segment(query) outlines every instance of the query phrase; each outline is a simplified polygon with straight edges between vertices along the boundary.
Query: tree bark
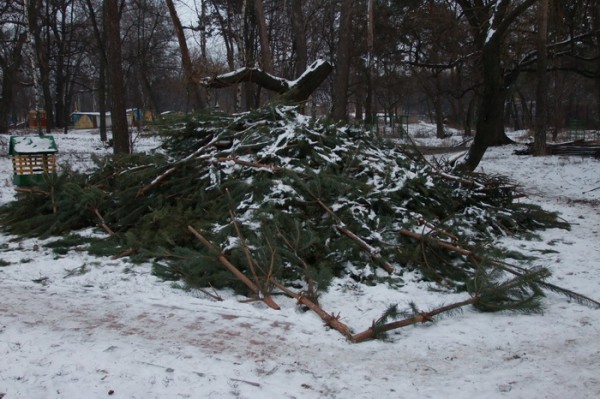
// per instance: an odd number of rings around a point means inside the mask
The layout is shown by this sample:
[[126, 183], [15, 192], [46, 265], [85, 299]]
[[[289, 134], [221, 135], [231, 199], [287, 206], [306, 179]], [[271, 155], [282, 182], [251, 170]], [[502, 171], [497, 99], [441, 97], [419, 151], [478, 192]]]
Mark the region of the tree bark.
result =
[[373, 125], [377, 123], [376, 111], [374, 105], [373, 61], [374, 51], [374, 7], [373, 0], [368, 0], [367, 5], [367, 51], [366, 74], [366, 87], [365, 110], [365, 117], [364, 121], [366, 125]]
[[203, 109], [207, 107], [202, 97], [198, 87], [194, 81], [194, 74], [193, 65], [183, 28], [175, 7], [173, 0], [165, 0], [171, 17], [178, 41], [181, 54], [182, 65], [184, 72], [188, 97], [190, 104], [191, 110]]
[[351, 34], [351, 29], [353, 0], [343, 0], [340, 17], [339, 39], [336, 54], [335, 72], [333, 86], [332, 120], [336, 121], [347, 122], [348, 118], [347, 106], [348, 100], [348, 92], [350, 69], [350, 52], [352, 39]]
[[479, 99], [479, 105], [477, 109], [476, 134], [465, 161], [459, 168], [473, 171], [479, 164], [489, 146], [508, 144], [512, 142], [506, 135], [504, 131], [504, 109], [509, 87], [517, 77], [517, 69], [505, 76], [501, 56], [507, 33], [517, 18], [535, 4], [539, 0], [525, 0], [511, 4], [511, 0], [505, 0], [490, 2], [485, 5], [481, 2], [474, 2], [467, 0], [457, 0], [457, 4], [461, 7], [470, 25], [477, 48], [481, 55], [479, 68], [481, 68], [483, 89]]
[[107, 128], [106, 124], [107, 104], [106, 98], [107, 96], [107, 70], [106, 43], [107, 42], [105, 25], [106, 17], [105, 3], [101, 4], [102, 10], [101, 12], [102, 18], [103, 29], [101, 29], [94, 7], [91, 0], [85, 0], [90, 14], [90, 19], [98, 47], [99, 74], [98, 79], [98, 98], [100, 118], [99, 124], [100, 138], [102, 142], [107, 142]]
[[327, 77], [333, 69], [330, 63], [321, 60], [317, 60], [311, 64], [304, 74], [291, 84], [286, 80], [269, 74], [257, 68], [242, 68], [236, 71], [226, 74], [208, 78], [204, 78], [200, 80], [201, 84], [208, 88], [223, 88], [235, 85], [241, 82], [251, 82], [257, 84], [262, 87], [280, 94], [280, 96], [273, 99], [273, 102], [289, 104], [296, 104], [306, 101], [309, 97]]
[[536, 91], [536, 110], [533, 152], [536, 156], [546, 155], [546, 137], [547, 115], [547, 91], [548, 82], [546, 68], [547, 70], [547, 53], [546, 49], [547, 41], [548, 19], [548, 12], [549, 0], [540, 0], [538, 12], [538, 26], [537, 51], [538, 55], [537, 64], [537, 77], [538, 79]]
[[293, 43], [296, 55], [296, 59], [295, 72], [296, 76], [301, 75], [306, 69], [308, 62], [308, 53], [306, 39], [305, 20], [304, 13], [302, 9], [303, 0], [291, 0], [291, 22], [293, 34]]
[[500, 46], [487, 45], [483, 50], [482, 59], [482, 64], [484, 88], [479, 103], [476, 124], [476, 134], [473, 143], [470, 148], [465, 162], [462, 168], [473, 171], [478, 166], [486, 151], [491, 146], [508, 144], [512, 142], [506, 135], [504, 131], [504, 113], [507, 91], [500, 60]]
[[[42, 35], [42, 26], [39, 25], [42, 19], [41, 13], [43, 4], [41, 0], [33, 0], [25, 4], [28, 8], [28, 21], [30, 34], [33, 39], [33, 45], [34, 55], [36, 59], [35, 66], [38, 70], [44, 103], [44, 110], [46, 114], [46, 129], [48, 133], [54, 127], [53, 102], [50, 87], [50, 72], [47, 53], [49, 44], [49, 34], [46, 38], [47, 42], [45, 44]], [[47, 14], [45, 18], [50, 17]]]
[[108, 64], [109, 78], [111, 90], [111, 111], [113, 146], [113, 151], [115, 155], [120, 154], [126, 154], [130, 153], [130, 148], [129, 135], [126, 112], [126, 93], [123, 76], [121, 46], [120, 25], [120, 20], [121, 16], [119, 10], [118, 0], [105, 0], [105, 9], [106, 13], [105, 24], [107, 43], [107, 53], [111, 55], [108, 59]]
[[264, 10], [264, 5], [262, 0], [254, 0], [254, 4], [258, 28], [259, 33], [259, 37], [261, 49], [261, 66], [264, 71], [271, 74], [273, 73], [273, 67], [272, 56], [270, 48], [270, 44]]
[[11, 104], [14, 99], [14, 92], [15, 84], [19, 70], [21, 66], [23, 48], [26, 42], [27, 36], [25, 32], [19, 34], [13, 39], [11, 51], [7, 51], [9, 56], [6, 58], [0, 57], [0, 63], [2, 82], [1, 87], [2, 87], [0, 99], [0, 133], [7, 133], [9, 128], [8, 124], [8, 120]]

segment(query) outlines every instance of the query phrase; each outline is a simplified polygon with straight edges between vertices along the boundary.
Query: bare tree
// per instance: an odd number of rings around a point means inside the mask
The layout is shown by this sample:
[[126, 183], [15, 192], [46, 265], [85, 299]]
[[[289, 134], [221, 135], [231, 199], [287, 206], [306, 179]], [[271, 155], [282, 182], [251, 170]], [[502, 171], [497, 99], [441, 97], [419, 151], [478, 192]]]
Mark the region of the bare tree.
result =
[[123, 76], [122, 59], [122, 48], [120, 26], [121, 13], [119, 7], [118, 0], [104, 0], [105, 14], [104, 20], [106, 33], [107, 45], [108, 63], [108, 68], [110, 85], [111, 115], [114, 154], [126, 154], [130, 153], [130, 144], [126, 110], [126, 94]]
[[23, 52], [27, 37], [24, 24], [22, 17], [18, 15], [21, 10], [13, 8], [14, 4], [5, 3], [4, 5], [0, 5], [0, 46], [0, 83], [1, 87], [0, 104], [0, 133], [7, 133], [9, 126], [9, 122], [11, 110], [11, 106], [15, 98], [15, 91], [19, 77], [19, 70], [22, 66]]
[[171, 17], [178, 41], [181, 53], [181, 59], [184, 72], [187, 90], [192, 110], [206, 108], [206, 105], [197, 85], [194, 80], [194, 69], [182, 24], [177, 12], [173, 0], [165, 0]]
[[456, 0], [457, 4], [461, 7], [470, 25], [476, 49], [479, 55], [477, 60], [479, 69], [481, 74], [482, 88], [477, 109], [476, 134], [465, 161], [461, 167], [472, 171], [477, 167], [489, 146], [505, 144], [512, 141], [506, 136], [504, 129], [504, 118], [505, 104], [509, 88], [519, 74], [515, 73], [505, 73], [502, 58], [505, 40], [510, 28], [520, 16], [539, 0], [533, 0], [513, 1], [509, 0], [499, 0], [484, 2], [473, 0]]
[[304, 13], [302, 7], [303, 0], [292, 0], [290, 8], [290, 17], [293, 34], [293, 46], [296, 55], [295, 74], [297, 77], [305, 71], [308, 61], [308, 55]]
[[265, 15], [264, 5], [262, 0], [254, 0], [254, 6], [256, 15], [256, 19], [258, 27], [261, 52], [261, 66], [263, 70], [268, 73], [274, 73], [272, 55], [270, 49], [270, 43], [266, 20]]
[[537, 50], [538, 55], [537, 60], [537, 73], [536, 106], [535, 129], [533, 151], [535, 155], [546, 155], [546, 137], [547, 115], [547, 87], [548, 83], [547, 72], [547, 43], [549, 0], [540, 0], [538, 11], [538, 27]]
[[89, 16], [89, 20], [93, 28], [93, 32], [97, 46], [96, 56], [98, 60], [98, 101], [100, 117], [99, 129], [101, 141], [106, 143], [107, 139], [107, 125], [106, 121], [107, 109], [107, 98], [108, 86], [106, 77], [107, 73], [107, 67], [108, 61], [106, 51], [106, 29], [104, 29], [104, 24], [105, 10], [104, 12], [105, 2], [101, 4], [102, 11], [101, 12], [102, 19], [98, 19], [92, 0], [85, 0]]
[[351, 34], [353, 7], [354, 0], [342, 0], [340, 16], [340, 23], [335, 63], [335, 70], [333, 88], [332, 118], [337, 121], [348, 121], [348, 112], [347, 108], [348, 100], [348, 86], [350, 71], [350, 64], [351, 60], [350, 53], [352, 38]]

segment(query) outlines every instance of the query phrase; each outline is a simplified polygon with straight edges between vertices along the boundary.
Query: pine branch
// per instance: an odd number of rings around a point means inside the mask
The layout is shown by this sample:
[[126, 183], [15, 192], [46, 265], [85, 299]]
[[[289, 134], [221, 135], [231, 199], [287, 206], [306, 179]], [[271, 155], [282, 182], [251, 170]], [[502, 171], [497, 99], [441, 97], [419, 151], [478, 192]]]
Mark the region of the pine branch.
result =
[[213, 288], [213, 293], [207, 291], [207, 290], [200, 288], [194, 288], [197, 290], [208, 296], [213, 299], [220, 302], [224, 300], [223, 299]]
[[159, 184], [172, 174], [177, 171], [180, 166], [194, 159], [201, 154], [207, 149], [215, 145], [217, 142], [216, 138], [213, 137], [208, 143], [202, 146], [184, 158], [175, 163], [174, 165], [158, 176], [151, 182], [146, 185], [139, 190], [138, 189], [137, 197], [145, 195], [145, 193]]
[[460, 254], [465, 256], [469, 256], [474, 255], [472, 251], [461, 248], [457, 246], [437, 239], [429, 238], [422, 234], [418, 233], [402, 228], [398, 231], [404, 236], [415, 239], [420, 242], [429, 241], [436, 242], [434, 243], [443, 248]]
[[381, 335], [382, 333], [396, 329], [402, 328], [411, 325], [422, 323], [432, 322], [434, 317], [440, 314], [454, 310], [469, 305], [476, 303], [479, 299], [479, 297], [471, 297], [469, 299], [444, 306], [438, 308], [428, 312], [418, 312], [413, 316], [397, 321], [381, 325], [377, 325], [374, 323], [366, 330], [351, 337], [350, 341], [354, 343], [359, 343], [374, 339]]
[[289, 296], [295, 299], [300, 303], [306, 306], [317, 314], [326, 324], [328, 326], [338, 331], [348, 339], [352, 341], [353, 336], [349, 327], [345, 324], [339, 321], [339, 314], [337, 315], [329, 314], [305, 296], [295, 293], [287, 288], [273, 277], [272, 276], [271, 282], [277, 287]]
[[115, 234], [106, 223], [104, 219], [97, 208], [93, 207], [95, 208], [92, 208], [92, 211], [96, 216], [99, 220], [100, 223], [99, 224], [109, 235], [113, 235]]
[[130, 248], [118, 254], [113, 256], [111, 259], [114, 260], [129, 256], [135, 253], [140, 249], [134, 247], [132, 248]]
[[[536, 283], [552, 292], [563, 295], [581, 305], [593, 308], [600, 309], [600, 302], [584, 295], [562, 287], [543, 281], [537, 281]], [[528, 271], [515, 265], [511, 265], [501, 261], [493, 260], [494, 265], [514, 275], [519, 276]]]
[[284, 244], [292, 254], [296, 260], [300, 263], [304, 271], [304, 277], [307, 284], [307, 292], [311, 299], [318, 305], [316, 288], [314, 282], [312, 278], [309, 274], [310, 269], [308, 264], [304, 260], [298, 253], [297, 248], [299, 244], [300, 236], [299, 231], [297, 231], [297, 236], [298, 238], [294, 246], [289, 240], [283, 233], [279, 227], [276, 227], [277, 231], [279, 237], [283, 240]]
[[[261, 287], [260, 282], [254, 266], [255, 264], [244, 236], [243, 236], [236, 218], [234, 213], [230, 208], [229, 214], [236, 232], [240, 241], [242, 249], [244, 253], [247, 262], [248, 268], [250, 271], [254, 280], [256, 287]], [[229, 197], [229, 193], [227, 190], [228, 195]]]
[[539, 281], [543, 281], [550, 273], [546, 268], [539, 268], [517, 276], [509, 280], [499, 283], [495, 282], [495, 276], [489, 275], [480, 268], [471, 283], [475, 284], [470, 290], [473, 296], [480, 298], [474, 306], [482, 311], [502, 311], [507, 310], [515, 312], [531, 313], [541, 311], [541, 305], [539, 299], [542, 293], [537, 286]]
[[[428, 241], [433, 242], [440, 247], [470, 258], [474, 262], [482, 261], [483, 257], [474, 253], [474, 252], [449, 243], [425, 236], [421, 234], [404, 229], [399, 229], [400, 234], [417, 240], [421, 242]], [[564, 295], [575, 302], [584, 306], [588, 306], [594, 308], [600, 308], [600, 302], [579, 293], [573, 291], [544, 281], [538, 280], [536, 284], [553, 292]], [[523, 268], [495, 260], [488, 260], [491, 264], [516, 276], [522, 276], [529, 271]]]
[[224, 254], [220, 251], [201, 234], [191, 226], [188, 226], [188, 230], [208, 249], [215, 254], [220, 263], [222, 264], [230, 271], [252, 291], [256, 294], [255, 295], [268, 306], [278, 311], [280, 308], [272, 299], [271, 297], [263, 294], [258, 286], [257, 286], [226, 258]]
[[212, 162], [216, 163], [220, 163], [233, 162], [238, 165], [250, 167], [260, 169], [267, 169], [273, 171], [287, 170], [284, 168], [282, 168], [275, 165], [266, 164], [262, 164], [257, 162], [252, 162], [241, 160], [237, 158], [233, 157], [221, 157]]
[[395, 273], [395, 268], [380, 255], [377, 250], [355, 234], [348, 229], [337, 215], [326, 205], [318, 198], [314, 197], [317, 203], [328, 213], [335, 219], [337, 223], [336, 228], [342, 233], [354, 241], [381, 267], [386, 271], [391, 274]]
[[14, 189], [15, 191], [20, 193], [35, 194], [40, 194], [48, 196], [50, 196], [50, 193], [39, 189], [40, 188], [31, 188], [15, 187]]
[[581, 305], [582, 305], [597, 309], [600, 309], [600, 302], [581, 294], [565, 288], [557, 286], [553, 284], [545, 282], [537, 282], [541, 287], [545, 288], [550, 291], [563, 295]]

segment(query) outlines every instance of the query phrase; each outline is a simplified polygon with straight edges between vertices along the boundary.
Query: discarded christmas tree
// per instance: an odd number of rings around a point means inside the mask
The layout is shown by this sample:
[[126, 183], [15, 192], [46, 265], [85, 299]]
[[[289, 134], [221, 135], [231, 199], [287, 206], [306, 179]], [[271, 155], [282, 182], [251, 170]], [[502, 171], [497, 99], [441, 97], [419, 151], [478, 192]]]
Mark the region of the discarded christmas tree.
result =
[[[193, 287], [230, 287], [275, 307], [276, 303], [265, 300], [273, 290], [285, 284], [296, 286], [313, 305], [333, 276], [347, 275], [368, 285], [393, 280], [399, 285], [405, 270], [418, 271], [422, 278], [471, 295], [467, 302], [483, 310], [536, 309], [546, 271], [523, 272], [518, 276], [502, 267], [502, 251], [489, 245], [500, 235], [528, 233], [546, 227], [569, 227], [554, 216], [534, 206], [512, 202], [517, 188], [505, 179], [471, 174], [456, 175], [432, 168], [415, 149], [381, 140], [359, 127], [340, 126], [306, 117], [292, 107], [277, 106], [235, 116], [217, 114], [202, 115], [188, 121], [184, 128], [166, 128], [163, 147], [154, 153], [97, 160], [97, 167], [86, 175], [69, 171], [37, 188], [19, 194], [19, 200], [2, 208], [2, 225], [13, 234], [60, 235], [88, 226], [100, 226], [109, 236], [105, 239], [115, 245], [115, 255], [127, 250], [133, 259], [154, 260], [156, 274], [168, 279], [181, 279]], [[379, 326], [360, 339], [377, 336]]]

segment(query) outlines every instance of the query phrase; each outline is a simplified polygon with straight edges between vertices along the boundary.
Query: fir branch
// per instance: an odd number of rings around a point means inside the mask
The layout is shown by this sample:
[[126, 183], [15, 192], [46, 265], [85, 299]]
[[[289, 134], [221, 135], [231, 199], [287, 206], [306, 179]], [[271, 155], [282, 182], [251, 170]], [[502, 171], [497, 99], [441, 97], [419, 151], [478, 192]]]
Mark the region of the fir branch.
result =
[[[442, 241], [430, 238], [426, 238], [424, 235], [404, 229], [400, 229], [400, 234], [416, 239], [422, 242], [426, 240], [435, 242], [437, 245], [450, 251], [455, 252], [467, 257], [476, 264], [478, 261], [482, 261], [483, 257], [470, 250]], [[579, 293], [573, 291], [544, 281], [541, 279], [534, 282], [541, 287], [553, 292], [564, 295], [579, 304], [595, 308], [600, 308], [600, 302]], [[520, 267], [496, 260], [488, 260], [492, 265], [508, 272], [516, 276], [521, 277], [530, 272], [526, 269]]]
[[469, 299], [437, 308], [428, 312], [419, 312], [413, 304], [413, 311], [417, 311], [414, 315], [401, 320], [380, 325], [373, 325], [364, 331], [360, 333], [353, 335], [350, 340], [354, 343], [359, 343], [374, 339], [381, 335], [382, 333], [393, 330], [416, 324], [432, 322], [435, 316], [448, 312], [453, 311], [459, 308], [477, 303], [480, 299], [477, 297], [471, 297]]
[[320, 307], [314, 303], [307, 297], [293, 292], [272, 276], [271, 283], [285, 293], [313, 311], [330, 327], [338, 331], [348, 339], [352, 341], [352, 332], [348, 326], [340, 321], [340, 315], [329, 314]]
[[[244, 253], [246, 260], [248, 268], [250, 271], [254, 280], [255, 285], [259, 290], [259, 296], [262, 289], [260, 281], [256, 272], [255, 264], [256, 264], [250, 252], [250, 250], [242, 233], [238, 222], [232, 209], [230, 209], [229, 213], [233, 225], [240, 241], [242, 249]], [[227, 189], [228, 197], [229, 193]]]
[[277, 233], [279, 237], [298, 263], [301, 265], [304, 273], [304, 278], [307, 284], [307, 294], [314, 303], [318, 305], [318, 296], [314, 282], [310, 272], [310, 267], [306, 262], [298, 253], [298, 248], [300, 244], [300, 233], [298, 225], [296, 225], [296, 240], [294, 244], [290, 241], [279, 227], [280, 226], [276, 226]]
[[204, 294], [208, 296], [216, 301], [220, 302], [224, 300], [213, 288], [213, 292], [212, 293], [202, 288], [197, 288], [199, 287], [195, 288], [195, 289]]
[[545, 282], [537, 282], [540, 286], [552, 292], [563, 295], [577, 303], [581, 305], [597, 309], [600, 309], [600, 302], [581, 294], [565, 288], [557, 286], [553, 284]]
[[91, 211], [95, 214], [98, 219], [100, 223], [99, 224], [109, 235], [113, 235], [115, 234], [113, 230], [107, 225], [104, 219], [97, 208], [93, 207], [92, 207]]
[[278, 171], [285, 170], [285, 168], [282, 168], [275, 165], [266, 164], [262, 164], [257, 162], [253, 162], [245, 161], [235, 157], [227, 156], [229, 157], [222, 157], [218, 158], [213, 161], [216, 164], [223, 163], [232, 162], [239, 165], [259, 169], [265, 169], [273, 171]]
[[327, 206], [323, 203], [321, 199], [315, 197], [315, 201], [329, 214], [337, 221], [336, 228], [338, 230], [345, 235], [358, 244], [361, 248], [364, 251], [381, 267], [386, 271], [391, 274], [395, 273], [395, 268], [391, 264], [381, 257], [378, 250], [377, 250], [355, 234], [347, 228], [338, 216]]
[[188, 226], [188, 230], [202, 243], [212, 252], [215, 254], [220, 263], [224, 265], [229, 270], [241, 281], [256, 294], [258, 298], [271, 308], [276, 310], [280, 310], [280, 307], [274, 302], [270, 296], [262, 295], [259, 287], [257, 286], [236, 267], [232, 263], [228, 261], [224, 254], [220, 251], [201, 234], [191, 226]]
[[190, 161], [199, 156], [210, 147], [214, 146], [217, 142], [217, 138], [212, 138], [208, 143], [202, 146], [190, 154], [186, 157], [180, 160], [174, 164], [164, 172], [139, 190], [138, 191], [136, 196], [139, 197], [145, 195], [145, 193], [153, 188], [159, 184], [169, 176], [175, 172], [181, 165], [185, 164]]
[[134, 248], [129, 248], [122, 252], [113, 256], [113, 257], [110, 259], [115, 260], [129, 256], [136, 253], [139, 249], [140, 248], [132, 247]]
[[[581, 305], [597, 309], [600, 309], [600, 302], [582, 294], [556, 285], [545, 281], [535, 281], [539, 286], [555, 293], [563, 295]], [[498, 267], [516, 276], [520, 276], [529, 271], [524, 268], [515, 265], [511, 265], [505, 262], [493, 260], [493, 264]]]

